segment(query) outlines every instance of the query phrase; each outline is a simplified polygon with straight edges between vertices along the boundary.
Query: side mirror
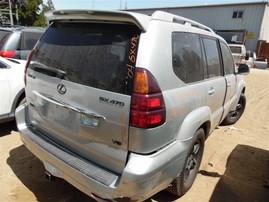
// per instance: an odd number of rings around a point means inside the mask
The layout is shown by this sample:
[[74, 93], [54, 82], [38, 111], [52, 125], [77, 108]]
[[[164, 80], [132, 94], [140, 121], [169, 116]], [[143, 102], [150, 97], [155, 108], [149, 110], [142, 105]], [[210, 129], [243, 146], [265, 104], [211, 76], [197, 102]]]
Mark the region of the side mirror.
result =
[[248, 65], [246, 64], [240, 64], [237, 70], [237, 74], [246, 75], [250, 72], [250, 69]]

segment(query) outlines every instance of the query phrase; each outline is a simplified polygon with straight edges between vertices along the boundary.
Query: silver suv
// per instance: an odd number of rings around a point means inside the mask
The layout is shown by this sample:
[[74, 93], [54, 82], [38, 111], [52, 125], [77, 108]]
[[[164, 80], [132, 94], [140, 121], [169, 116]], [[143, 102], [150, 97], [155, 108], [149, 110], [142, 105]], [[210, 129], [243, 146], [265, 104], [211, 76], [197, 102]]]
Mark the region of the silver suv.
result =
[[12, 28], [0, 28], [0, 55], [1, 57], [18, 59], [25, 60], [26, 60], [28, 55], [35, 45], [35, 44], [43, 33], [44, 33], [45, 29], [40, 27], [16, 27]]
[[111, 11], [62, 10], [53, 12], [49, 27], [31, 53], [26, 68], [26, 87], [27, 103], [16, 109], [16, 119], [22, 140], [28, 149], [36, 155], [45, 165], [47, 179], [62, 178], [98, 201], [141, 201], [166, 188], [171, 192], [179, 196], [187, 192], [193, 184], [202, 158], [205, 140], [219, 123], [230, 124], [235, 123], [243, 113], [246, 102], [245, 95], [245, 83], [239, 73], [248, 73], [248, 65], [241, 65], [236, 73], [230, 49], [226, 42], [209, 28], [196, 22], [168, 13], [157, 11], [151, 16], [128, 12]]

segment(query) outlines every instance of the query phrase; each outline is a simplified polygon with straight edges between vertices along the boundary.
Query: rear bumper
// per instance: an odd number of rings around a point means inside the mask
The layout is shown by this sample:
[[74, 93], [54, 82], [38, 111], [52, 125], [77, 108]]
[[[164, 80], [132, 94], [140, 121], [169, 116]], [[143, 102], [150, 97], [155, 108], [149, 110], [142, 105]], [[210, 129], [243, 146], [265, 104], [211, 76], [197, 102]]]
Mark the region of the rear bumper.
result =
[[164, 148], [153, 154], [147, 155], [130, 154], [126, 166], [121, 174], [114, 173], [93, 163], [79, 157], [49, 139], [27, 123], [27, 105], [22, 105], [16, 109], [16, 119], [18, 128], [20, 132], [21, 138], [27, 148], [43, 162], [46, 170], [56, 177], [62, 178], [85, 193], [94, 198], [96, 194], [104, 199], [109, 199], [113, 201], [118, 201], [123, 198], [135, 201], [141, 201], [146, 199], [163, 189], [165, 189], [179, 173], [183, 166], [189, 142], [174, 142]]

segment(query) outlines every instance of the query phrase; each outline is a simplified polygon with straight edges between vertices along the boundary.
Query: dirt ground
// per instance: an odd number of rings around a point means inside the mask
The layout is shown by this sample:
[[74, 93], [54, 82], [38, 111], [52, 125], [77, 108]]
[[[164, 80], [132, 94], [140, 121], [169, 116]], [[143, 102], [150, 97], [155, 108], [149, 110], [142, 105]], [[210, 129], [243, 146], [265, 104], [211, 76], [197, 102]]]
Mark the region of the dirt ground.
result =
[[[199, 173], [193, 186], [189, 192], [181, 198], [177, 198], [165, 191], [160, 192], [146, 202], [155, 201], [163, 202], [176, 201], [196, 201], [203, 202], [208, 201], [215, 202], [228, 201], [261, 202], [269, 201], [269, 188], [264, 186], [265, 181], [269, 182], [269, 70], [264, 70], [252, 69], [250, 74], [244, 77], [247, 83], [247, 89], [246, 93], [247, 101], [247, 106], [244, 116], [233, 126], [221, 126], [216, 129], [206, 141], [205, 152]], [[91, 202], [95, 201], [82, 193], [72, 186], [63, 181], [49, 182], [45, 180], [44, 173], [44, 168], [41, 162], [28, 151], [21, 141], [14, 122], [9, 123], [0, 124], [0, 196], [0, 202], [30, 202], [39, 201], [43, 202], [48, 201], [56, 202], [75, 201], [85, 201]]]

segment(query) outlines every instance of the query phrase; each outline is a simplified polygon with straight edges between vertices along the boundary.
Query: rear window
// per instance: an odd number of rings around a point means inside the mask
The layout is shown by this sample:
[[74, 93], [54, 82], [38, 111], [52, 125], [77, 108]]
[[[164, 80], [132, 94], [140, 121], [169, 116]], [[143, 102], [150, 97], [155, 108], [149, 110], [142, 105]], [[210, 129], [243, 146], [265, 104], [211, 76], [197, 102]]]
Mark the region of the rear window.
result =
[[241, 52], [241, 47], [230, 46], [231, 52], [234, 53], [241, 53], [242, 51]]
[[65, 74], [62, 79], [88, 86], [124, 94], [130, 94], [132, 86], [133, 74], [138, 46], [139, 37], [140, 37], [138, 28], [132, 25], [122, 24], [91, 23], [87, 22], [54, 22], [48, 29], [42, 37], [38, 46], [38, 50], [32, 60], [49, 68], [45, 69], [36, 68], [33, 64], [30, 68], [34, 68], [35, 70], [51, 76], [57, 76], [52, 69], [59, 71]]
[[1, 30], [0, 33], [0, 50], [6, 40], [8, 36], [11, 32], [3, 30]]
[[20, 32], [10, 32], [5, 36], [4, 36], [0, 43], [0, 49], [3, 50], [17, 50], [21, 49], [19, 47], [20, 39], [21, 35]]
[[22, 39], [22, 44], [21, 49], [24, 50], [31, 50], [35, 47], [34, 46], [39, 39], [43, 33], [41, 32], [23, 32]]

